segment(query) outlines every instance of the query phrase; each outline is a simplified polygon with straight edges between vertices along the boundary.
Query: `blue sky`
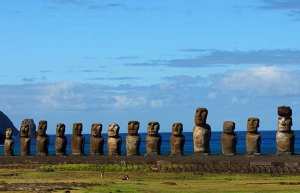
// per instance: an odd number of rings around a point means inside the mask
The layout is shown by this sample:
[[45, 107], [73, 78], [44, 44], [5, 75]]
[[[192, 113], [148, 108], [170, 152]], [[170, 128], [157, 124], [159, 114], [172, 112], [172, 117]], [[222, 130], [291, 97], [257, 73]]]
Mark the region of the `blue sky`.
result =
[[173, 122], [182, 122], [185, 132], [191, 132], [194, 125], [194, 115], [196, 107], [206, 107], [209, 111], [207, 123], [211, 125], [213, 131], [221, 131], [224, 121], [230, 120], [236, 122], [236, 130], [245, 131], [248, 117], [258, 117], [260, 121], [260, 130], [277, 130], [277, 107], [283, 105], [290, 106], [293, 110], [293, 130], [300, 128], [300, 41], [299, 37], [300, 27], [300, 0], [245, 0], [241, 1], [231, 0], [223, 1], [219, 0], [203, 1], [194, 0], [176, 1], [138, 1], [52, 0], [30, 1], [24, 3], [16, 0], [0, 1], [0, 59], [0, 108], [13, 122], [18, 129], [23, 118], [33, 118], [36, 124], [43, 119], [48, 120], [48, 133], [55, 133], [56, 123], [66, 123], [66, 133], [71, 133], [73, 122], [83, 122], [83, 133], [89, 133], [92, 123], [99, 122], [103, 124], [103, 133], [107, 133], [109, 123], [118, 123], [121, 127], [120, 132], [127, 133], [127, 121], [134, 120], [140, 121], [140, 132], [145, 132], [149, 121], [158, 121], [161, 126], [161, 132], [170, 132]]

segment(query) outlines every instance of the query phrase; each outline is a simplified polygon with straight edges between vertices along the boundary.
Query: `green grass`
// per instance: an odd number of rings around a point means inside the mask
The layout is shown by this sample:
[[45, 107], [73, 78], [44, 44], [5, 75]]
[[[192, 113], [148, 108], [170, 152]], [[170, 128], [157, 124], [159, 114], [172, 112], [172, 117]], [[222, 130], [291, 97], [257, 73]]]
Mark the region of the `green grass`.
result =
[[[81, 187], [76, 187], [70, 192], [97, 192], [128, 193], [132, 192], [155, 193], [204, 192], [277, 192], [299, 192], [300, 188], [300, 176], [296, 175], [284, 175], [274, 176], [267, 174], [205, 174], [199, 174], [176, 172], [178, 173], [155, 172], [141, 168], [137, 169], [114, 171], [108, 171], [108, 165], [105, 169], [105, 175], [103, 180], [100, 179], [100, 175], [101, 171], [90, 169], [94, 167], [81, 164], [77, 165], [69, 164], [71, 165], [66, 165], [62, 168], [51, 166], [53, 170], [37, 171], [32, 169], [22, 170], [8, 170], [0, 169], [0, 181], [10, 183], [41, 183], [45, 182], [52, 183], [62, 182], [69, 183], [75, 182], [88, 183], [94, 184], [91, 186], [82, 185]], [[121, 180], [123, 175], [129, 175], [130, 179], [128, 180]], [[109, 166], [114, 169], [120, 166]], [[6, 175], [8, 174], [18, 174], [16, 175]]]

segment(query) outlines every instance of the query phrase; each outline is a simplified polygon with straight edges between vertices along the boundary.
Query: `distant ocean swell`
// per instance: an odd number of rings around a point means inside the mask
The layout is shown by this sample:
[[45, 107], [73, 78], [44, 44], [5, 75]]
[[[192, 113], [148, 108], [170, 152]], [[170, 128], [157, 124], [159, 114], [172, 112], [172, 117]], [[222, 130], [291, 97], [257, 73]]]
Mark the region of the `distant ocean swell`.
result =
[[[262, 139], [261, 146], [261, 154], [276, 154], [276, 131], [260, 131]], [[220, 137], [223, 132], [212, 132], [211, 138], [210, 145], [211, 154], [222, 154]], [[162, 136], [161, 155], [170, 155], [170, 140], [171, 132], [163, 132], [159, 134]], [[183, 132], [184, 137], [185, 135], [184, 155], [189, 155], [193, 154], [193, 139], [192, 132]], [[237, 151], [238, 154], [246, 154], [246, 146], [245, 141], [246, 131], [236, 131], [237, 136], [238, 134]], [[141, 139], [140, 153], [142, 155], [146, 154], [146, 145], [145, 138], [148, 133], [140, 133]], [[295, 154], [300, 154], [300, 131], [296, 130], [295, 133], [296, 138], [295, 143]], [[51, 155], [55, 154], [55, 135], [49, 135], [50, 137], [49, 154]], [[85, 138], [85, 154], [88, 155], [90, 154], [90, 148], [89, 144], [90, 134], [84, 134]], [[126, 141], [125, 141], [127, 133], [121, 133], [120, 135], [122, 138], [122, 147], [121, 154], [124, 155], [126, 154]], [[16, 155], [20, 155], [20, 142], [18, 137], [14, 137], [15, 143], [14, 152]], [[68, 140], [67, 150], [67, 154], [71, 154], [71, 148], [70, 141], [71, 135], [67, 134], [66, 136]], [[35, 139], [32, 139], [31, 144], [31, 154], [35, 155], [36, 153]], [[104, 147], [104, 155], [107, 155], [107, 146], [106, 142], [107, 138], [107, 133], [102, 134], [105, 140]], [[0, 155], [3, 155], [4, 147], [0, 145]]]

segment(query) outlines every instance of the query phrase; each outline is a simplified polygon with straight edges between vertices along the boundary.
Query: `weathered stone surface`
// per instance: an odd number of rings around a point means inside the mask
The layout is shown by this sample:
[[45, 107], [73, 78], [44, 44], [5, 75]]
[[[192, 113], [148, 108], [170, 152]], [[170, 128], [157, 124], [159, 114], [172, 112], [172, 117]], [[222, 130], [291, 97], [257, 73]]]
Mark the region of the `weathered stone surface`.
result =
[[60, 155], [66, 155], [67, 139], [65, 136], [65, 124], [61, 123], [58, 123], [56, 127], [56, 138], [55, 145], [56, 155], [62, 156]]
[[195, 114], [195, 125], [193, 129], [193, 137], [194, 149], [194, 153], [199, 154], [209, 155], [210, 153], [210, 147], [211, 131], [211, 127], [206, 122], [208, 111], [206, 108], [197, 108]]
[[232, 121], [225, 121], [223, 125], [223, 134], [222, 132], [221, 137], [222, 153], [225, 155], [232, 155], [236, 154], [237, 136], [235, 132], [234, 134], [235, 127], [235, 123]]
[[46, 134], [47, 126], [47, 121], [45, 120], [41, 120], [40, 122], [39, 120], [38, 131], [38, 136], [36, 138], [36, 155], [39, 156], [48, 156], [49, 154], [49, 153], [48, 149], [50, 140], [48, 135]]
[[82, 123], [74, 123], [73, 126], [72, 132], [73, 131], [71, 138], [71, 141], [72, 155], [84, 155], [84, 152], [85, 138], [82, 134]]
[[93, 125], [92, 123], [91, 129], [90, 146], [90, 154], [93, 155], [103, 155], [103, 151], [104, 139], [101, 135], [102, 129], [102, 124], [100, 123], [94, 123]]
[[29, 136], [29, 126], [26, 122], [22, 121], [20, 131], [20, 150], [21, 156], [26, 156], [30, 155], [30, 150], [31, 140]]
[[261, 136], [257, 131], [259, 126], [259, 119], [257, 118], [248, 118], [247, 125], [246, 143], [246, 146], [247, 154], [252, 155], [260, 155]]
[[290, 107], [284, 106], [279, 106], [278, 109], [278, 130], [276, 134], [276, 138], [277, 154], [285, 154], [289, 155], [294, 154], [294, 149], [295, 135], [293, 131], [291, 130], [292, 122], [292, 111]]
[[174, 123], [172, 126], [172, 134], [170, 138], [170, 142], [171, 154], [169, 155], [183, 155], [184, 150], [185, 138], [183, 134], [182, 136], [183, 127], [182, 123]]
[[14, 154], [14, 139], [12, 137], [12, 130], [11, 128], [7, 128], [5, 134], [4, 149], [4, 155], [7, 156], [13, 156]]
[[112, 156], [121, 155], [121, 149], [122, 139], [119, 135], [119, 130], [120, 128], [118, 124], [114, 123], [113, 123], [109, 125], [108, 130], [108, 137], [107, 141], [108, 155]]
[[28, 135], [30, 138], [34, 138], [35, 139], [37, 135], [36, 126], [36, 124], [35, 124], [33, 119], [25, 119], [21, 122], [23, 122], [29, 125], [29, 130]]
[[149, 122], [148, 124], [146, 140], [146, 155], [160, 155], [161, 147], [161, 141], [162, 139], [160, 134], [158, 134], [158, 132], [160, 128], [160, 126], [158, 122]]
[[129, 121], [128, 124], [128, 134], [126, 137], [126, 154], [127, 156], [136, 155], [140, 155], [140, 148], [141, 138], [139, 134], [138, 133], [140, 123], [137, 121]]

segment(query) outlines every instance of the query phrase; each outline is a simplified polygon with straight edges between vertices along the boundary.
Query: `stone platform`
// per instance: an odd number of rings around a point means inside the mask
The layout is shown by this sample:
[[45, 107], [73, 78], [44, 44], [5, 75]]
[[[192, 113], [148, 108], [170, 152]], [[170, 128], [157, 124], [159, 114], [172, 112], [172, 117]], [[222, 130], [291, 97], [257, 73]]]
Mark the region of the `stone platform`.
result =
[[[0, 156], [0, 168], [18, 167], [23, 168], [35, 168], [42, 165], [69, 164], [123, 164], [132, 165], [136, 164], [141, 165], [150, 165], [153, 171], [176, 172], [210, 173], [259, 173], [282, 174], [300, 174], [300, 155], [268, 155], [250, 156], [241, 154], [239, 155], [228, 156], [222, 155], [201, 155], [179, 156], [124, 156], [126, 155], [118, 156], [71, 156], [73, 155], [66, 156], [49, 156], [45, 157], [39, 156], [14, 156], [8, 157], [4, 156]], [[177, 167], [179, 163], [180, 167]]]

